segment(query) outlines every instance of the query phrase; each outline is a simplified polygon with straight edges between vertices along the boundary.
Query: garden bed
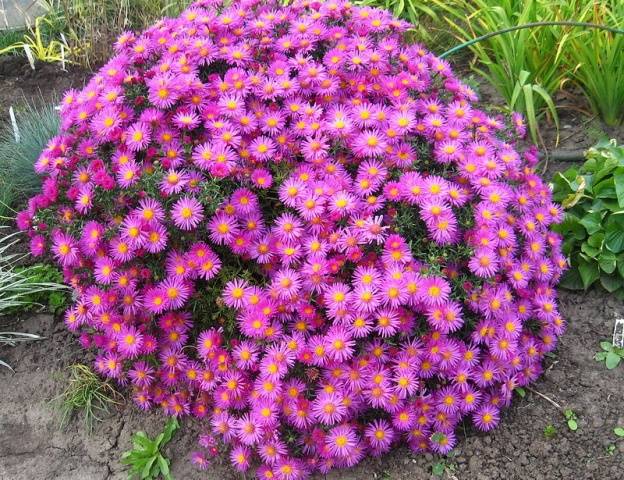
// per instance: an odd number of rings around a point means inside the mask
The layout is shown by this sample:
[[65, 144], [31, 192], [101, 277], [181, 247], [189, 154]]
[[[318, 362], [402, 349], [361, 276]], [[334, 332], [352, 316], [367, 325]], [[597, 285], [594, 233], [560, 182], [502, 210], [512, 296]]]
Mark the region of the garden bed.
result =
[[[534, 385], [534, 389], [547, 396], [563, 407], [572, 409], [579, 418], [577, 432], [569, 431], [562, 413], [547, 401], [528, 390], [525, 399], [516, 397], [511, 408], [505, 410], [500, 426], [489, 434], [478, 433], [471, 428], [459, 432], [460, 440], [453, 456], [446, 460], [447, 472], [440, 478], [475, 479], [613, 479], [621, 477], [624, 442], [616, 443], [613, 428], [624, 423], [624, 413], [621, 402], [623, 385], [621, 369], [606, 370], [604, 365], [592, 360], [600, 342], [612, 331], [615, 315], [622, 310], [622, 304], [605, 293], [594, 291], [582, 294], [562, 291], [560, 295], [561, 312], [568, 322], [568, 329], [553, 357], [548, 359], [545, 373]], [[17, 372], [0, 371], [3, 392], [0, 402], [0, 478], [15, 480], [61, 478], [65, 480], [125, 479], [128, 475], [119, 461], [122, 452], [129, 449], [131, 433], [142, 428], [152, 435], [162, 429], [164, 421], [161, 415], [140, 413], [132, 404], [124, 405], [98, 425], [89, 436], [79, 418], [73, 420], [66, 431], [61, 431], [49, 401], [64, 388], [64, 369], [72, 363], [85, 361], [83, 352], [61, 321], [55, 321], [48, 315], [37, 315], [25, 320], [20, 329], [48, 337], [42, 342], [19, 346], [2, 353]], [[429, 478], [438, 458], [431, 455], [414, 456], [402, 447], [380, 460], [367, 460], [354, 469], [331, 472], [329, 479], [400, 479]], [[168, 448], [174, 479], [235, 479], [240, 477], [227, 464], [213, 466], [206, 472], [197, 471], [187, 460], [202, 426], [199, 421], [185, 420]], [[544, 429], [551, 424], [557, 429], [553, 438], [545, 438]], [[614, 444], [618, 445], [610, 454], [608, 448]]]

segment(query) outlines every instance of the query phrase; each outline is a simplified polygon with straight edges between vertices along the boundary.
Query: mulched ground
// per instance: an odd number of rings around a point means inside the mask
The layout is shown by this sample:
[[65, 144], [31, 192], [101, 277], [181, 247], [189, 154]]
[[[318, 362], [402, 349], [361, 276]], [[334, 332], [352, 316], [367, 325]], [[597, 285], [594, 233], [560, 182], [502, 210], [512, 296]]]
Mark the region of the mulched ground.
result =
[[[602, 292], [575, 293], [562, 291], [560, 295], [561, 311], [569, 326], [554, 356], [548, 359], [546, 374], [532, 387], [565, 409], [572, 409], [579, 419], [576, 433], [568, 429], [562, 412], [536, 393], [529, 391], [524, 399], [516, 398], [510, 408], [505, 411], [500, 427], [489, 434], [478, 433], [469, 427], [459, 433], [460, 441], [452, 456], [446, 459], [443, 478], [480, 480], [547, 479], [624, 479], [624, 441], [616, 438], [612, 428], [624, 425], [624, 367], [610, 371], [592, 359], [601, 341], [610, 338], [615, 319], [624, 312], [624, 304]], [[74, 336], [67, 332], [62, 322], [49, 315], [36, 315], [22, 319], [0, 318], [0, 330], [18, 330], [41, 334], [47, 338], [41, 342], [0, 349], [0, 357], [14, 366], [16, 374], [0, 369], [0, 480], [114, 480], [127, 478], [126, 468], [119, 463], [121, 453], [130, 448], [131, 433], [142, 429], [153, 435], [163, 428], [165, 420], [161, 415], [141, 413], [130, 404], [121, 406], [100, 423], [91, 436], [87, 434], [79, 418], [74, 419], [65, 431], [59, 429], [58, 417], [49, 401], [64, 389], [66, 368], [73, 363], [87, 361]], [[42, 97], [47, 100], [57, 97], [68, 87], [81, 87], [89, 74], [80, 70], [62, 72], [57, 65], [43, 65], [33, 72], [24, 60], [0, 59], [0, 111], [4, 112], [22, 98]], [[432, 467], [441, 460], [431, 455], [414, 456], [405, 449], [399, 449], [382, 459], [369, 460], [354, 469], [332, 473], [329, 479], [420, 479], [432, 477]], [[187, 461], [202, 424], [186, 419], [167, 450], [172, 462], [173, 476], [179, 480], [208, 479], [225, 480], [242, 478], [226, 465], [217, 464], [206, 472], [198, 472]], [[587, 123], [574, 111], [562, 113], [562, 148], [581, 149], [591, 145], [603, 129], [597, 121]], [[554, 438], [545, 438], [544, 428], [551, 425], [557, 430]], [[547, 175], [570, 165], [550, 163]], [[608, 132], [624, 141], [622, 129]], [[546, 141], [551, 142], [554, 135], [548, 133]]]

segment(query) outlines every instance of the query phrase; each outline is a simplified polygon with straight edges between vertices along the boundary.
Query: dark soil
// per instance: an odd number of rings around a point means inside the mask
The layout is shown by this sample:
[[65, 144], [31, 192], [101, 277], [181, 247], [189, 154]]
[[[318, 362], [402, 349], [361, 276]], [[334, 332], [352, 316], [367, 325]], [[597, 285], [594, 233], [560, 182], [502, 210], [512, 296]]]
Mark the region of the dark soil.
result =
[[[478, 433], [469, 427], [459, 433], [460, 441], [452, 456], [445, 460], [447, 468], [443, 478], [484, 480], [505, 479], [621, 479], [624, 456], [624, 440], [618, 440], [612, 430], [617, 426], [624, 426], [624, 366], [610, 371], [593, 359], [601, 340], [610, 338], [615, 319], [624, 307], [621, 303], [601, 292], [575, 293], [561, 291], [561, 312], [569, 323], [555, 356], [548, 359], [547, 373], [532, 387], [564, 408], [572, 409], [578, 417], [578, 431], [568, 430], [562, 411], [531, 390], [524, 399], [517, 397], [510, 408], [506, 410], [499, 428], [489, 434]], [[121, 453], [130, 448], [131, 433], [141, 429], [153, 435], [161, 429], [165, 421], [161, 415], [140, 412], [130, 404], [121, 406], [101, 422], [91, 435], [87, 435], [81, 417], [74, 418], [65, 431], [59, 429], [58, 415], [49, 401], [63, 390], [66, 366], [86, 360], [73, 335], [66, 330], [62, 322], [47, 315], [36, 315], [25, 320], [19, 327], [22, 331], [37, 333], [47, 337], [45, 341], [0, 349], [0, 356], [16, 369], [15, 375], [6, 370], [0, 371], [0, 480], [44, 480], [56, 478], [66, 480], [124, 479], [127, 475], [119, 460]], [[402, 447], [382, 459], [366, 461], [355, 469], [333, 472], [330, 479], [419, 479], [432, 477], [432, 466], [440, 460], [430, 455], [415, 456]], [[187, 460], [202, 426], [198, 421], [185, 420], [167, 450], [171, 459], [174, 477], [179, 480], [206, 479], [225, 480], [241, 478], [225, 464], [216, 465], [206, 472], [199, 472]], [[549, 425], [556, 427], [555, 437], [548, 439], [544, 434], [544, 428]]]
[[[452, 455], [445, 459], [446, 470], [442, 478], [479, 480], [552, 479], [594, 479], [607, 480], [624, 478], [624, 440], [618, 440], [612, 429], [624, 425], [624, 365], [610, 371], [593, 359], [601, 340], [610, 339], [615, 319], [624, 312], [624, 305], [603, 292], [576, 293], [561, 291], [561, 311], [568, 322], [568, 328], [554, 357], [548, 359], [546, 372], [524, 398], [516, 398], [510, 408], [505, 411], [500, 427], [489, 434], [478, 433], [468, 426], [465, 431], [459, 432], [460, 440]], [[15, 367], [16, 373], [0, 368], [0, 480], [114, 480], [127, 478], [126, 468], [118, 462], [122, 453], [130, 448], [130, 436], [138, 429], [153, 434], [161, 430], [165, 422], [163, 415], [142, 413], [129, 403], [118, 407], [99, 424], [91, 435], [87, 434], [80, 417], [73, 418], [66, 430], [59, 429], [59, 418], [50, 401], [65, 388], [66, 368], [73, 363], [90, 361], [61, 321], [49, 315], [37, 315], [24, 319], [0, 319], [0, 330], [22, 331], [42, 334], [45, 340], [12, 348], [0, 347], [0, 357]], [[0, 58], [0, 111], [4, 113], [11, 106], [25, 99], [58, 99], [66, 88], [82, 86], [89, 74], [76, 68], [64, 73], [58, 65], [39, 65], [33, 72], [24, 58]], [[367, 460], [354, 469], [334, 472], [328, 479], [420, 479], [432, 477], [432, 467], [441, 460], [431, 455], [415, 456], [402, 447], [382, 459]], [[225, 462], [201, 473], [189, 464], [188, 459], [203, 425], [196, 421], [186, 420], [167, 449], [176, 480], [211, 479], [227, 480], [241, 478]], [[606, 130], [596, 121], [587, 122], [577, 110], [569, 109], [561, 113], [561, 149], [574, 150], [587, 148]], [[535, 392], [539, 392], [565, 409], [572, 409], [579, 418], [577, 432], [568, 430], [562, 411]], [[546, 179], [557, 169], [566, 168], [571, 164], [551, 162], [547, 169]], [[545, 141], [550, 148], [554, 148], [554, 132], [545, 132]], [[551, 425], [557, 430], [554, 438], [545, 438], [544, 428]], [[615, 129], [606, 133], [624, 141], [624, 131]], [[483, 96], [500, 105], [484, 90]]]
[[75, 66], [67, 66], [67, 71], [62, 70], [60, 64], [36, 63], [33, 71], [25, 56], [0, 56], [0, 123], [4, 121], [10, 106], [16, 107], [27, 101], [37, 103], [44, 102], [57, 102], [61, 99], [63, 92], [70, 88], [81, 88], [92, 74], [87, 71]]

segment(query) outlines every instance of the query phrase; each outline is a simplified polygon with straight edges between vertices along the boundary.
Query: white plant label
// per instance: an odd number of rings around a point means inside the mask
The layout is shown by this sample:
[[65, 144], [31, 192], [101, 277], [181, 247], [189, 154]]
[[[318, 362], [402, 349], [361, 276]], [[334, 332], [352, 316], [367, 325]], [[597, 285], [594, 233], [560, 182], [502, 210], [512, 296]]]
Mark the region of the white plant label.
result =
[[21, 138], [18, 125], [16, 119], [15, 113], [13, 108], [12, 105], [9, 109], [9, 114], [15, 140], [16, 143], [20, 143]]
[[612, 344], [616, 347], [620, 348], [624, 348], [624, 318], [616, 318], [613, 334]]

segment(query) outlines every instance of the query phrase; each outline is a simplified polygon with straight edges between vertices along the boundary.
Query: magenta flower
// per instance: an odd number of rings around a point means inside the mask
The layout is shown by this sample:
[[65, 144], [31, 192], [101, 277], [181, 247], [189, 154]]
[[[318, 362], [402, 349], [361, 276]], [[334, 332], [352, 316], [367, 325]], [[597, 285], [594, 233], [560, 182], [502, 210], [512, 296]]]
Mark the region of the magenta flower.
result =
[[183, 230], [190, 230], [195, 229], [204, 218], [202, 205], [195, 197], [183, 197], [176, 202], [173, 207], [171, 213], [174, 224]]

